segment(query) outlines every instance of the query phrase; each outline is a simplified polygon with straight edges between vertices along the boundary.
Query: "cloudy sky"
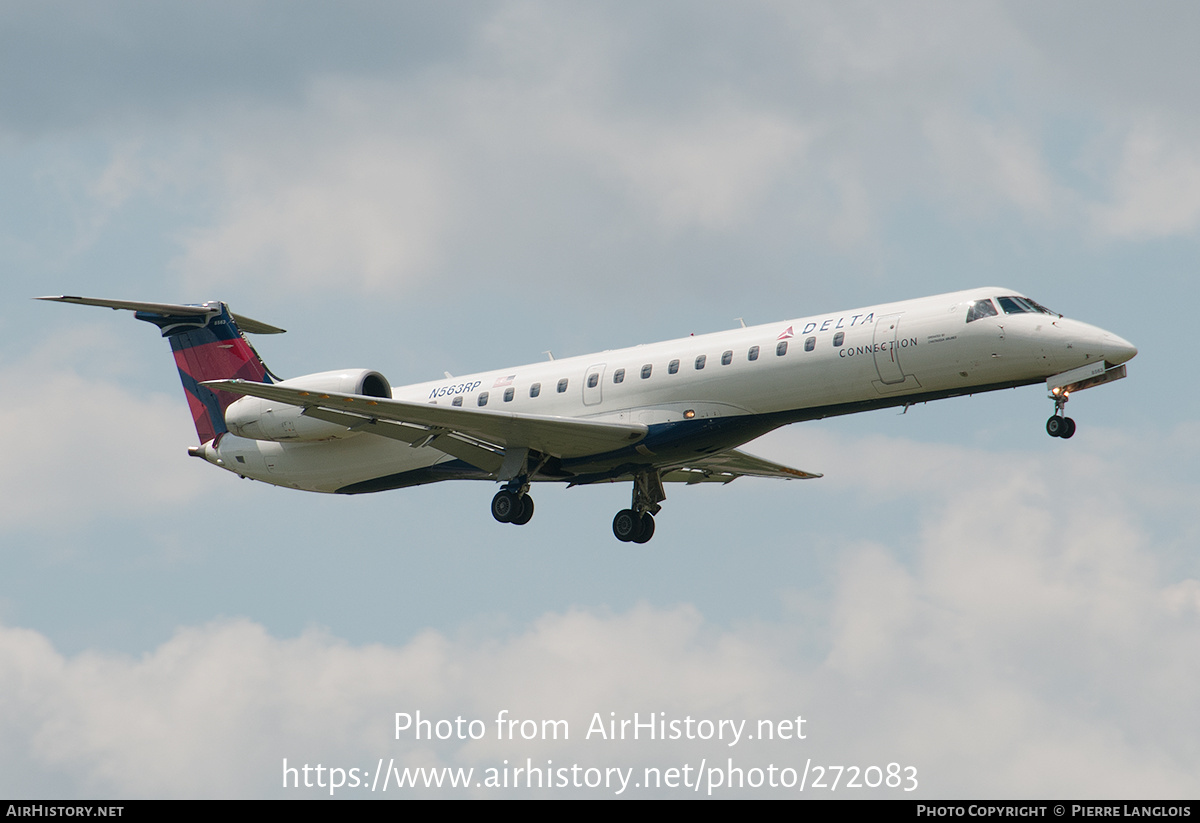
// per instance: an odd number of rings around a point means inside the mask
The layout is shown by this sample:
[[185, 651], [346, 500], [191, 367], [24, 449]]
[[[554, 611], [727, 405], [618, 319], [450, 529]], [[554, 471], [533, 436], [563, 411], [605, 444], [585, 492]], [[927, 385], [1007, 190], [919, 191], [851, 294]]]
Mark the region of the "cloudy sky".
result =
[[[833, 797], [1193, 797], [1200, 795], [1199, 397], [1186, 368], [1200, 248], [1200, 78], [1194, 67], [1200, 9], [1194, 3], [809, 3], [4, 3], [0, 11], [0, 422], [0, 797], [327, 797], [329, 788], [283, 789], [284, 763], [373, 772], [377, 766], [500, 769], [516, 767], [642, 770], [843, 766], [915, 769], [915, 791], [838, 787]], [[759, 455], [826, 474], [813, 482], [740, 481], [723, 488], [671, 488], [652, 544], [618, 544], [609, 528], [629, 489], [537, 487], [537, 518], [520, 530], [491, 521], [491, 484], [462, 482], [352, 498], [313, 496], [237, 479], [185, 455], [196, 439], [166, 343], [127, 315], [29, 300], [62, 293], [157, 301], [219, 300], [290, 333], [255, 341], [267, 364], [284, 377], [349, 366], [380, 369], [394, 385], [568, 355], [990, 284], [1006, 286], [1136, 343], [1129, 379], [1076, 396], [1069, 409], [1080, 431], [1069, 443], [1044, 435], [1051, 405], [1037, 387], [794, 426], [749, 445]], [[634, 717], [720, 722], [804, 720], [805, 740], [606, 740], [586, 735], [591, 720]], [[481, 740], [397, 740], [394, 716], [481, 721]], [[496, 716], [569, 722], [569, 740], [497, 740]], [[612, 796], [613, 787], [520, 790], [471, 787], [432, 794]], [[767, 787], [714, 790], [719, 795], [829, 796], [830, 792]], [[630, 787], [624, 796], [693, 796], [691, 789]]]

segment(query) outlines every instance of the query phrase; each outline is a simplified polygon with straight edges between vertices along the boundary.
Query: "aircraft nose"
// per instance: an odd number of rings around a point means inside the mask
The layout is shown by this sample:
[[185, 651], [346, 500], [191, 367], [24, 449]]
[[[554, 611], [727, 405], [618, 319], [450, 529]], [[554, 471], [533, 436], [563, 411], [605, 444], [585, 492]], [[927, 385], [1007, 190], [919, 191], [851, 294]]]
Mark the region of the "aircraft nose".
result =
[[1112, 365], [1119, 365], [1132, 359], [1138, 352], [1137, 348], [1129, 342], [1118, 336], [1105, 332], [1103, 336], [1103, 343], [1104, 359]]

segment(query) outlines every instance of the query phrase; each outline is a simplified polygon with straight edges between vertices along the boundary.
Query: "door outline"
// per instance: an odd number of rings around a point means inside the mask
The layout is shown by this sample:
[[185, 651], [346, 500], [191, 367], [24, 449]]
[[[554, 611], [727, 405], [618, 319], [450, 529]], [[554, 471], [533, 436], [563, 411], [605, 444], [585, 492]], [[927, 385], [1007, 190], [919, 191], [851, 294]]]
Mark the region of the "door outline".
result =
[[[583, 402], [585, 406], [590, 406], [599, 404], [602, 400], [602, 390], [606, 366], [605, 362], [587, 367], [583, 381]], [[589, 387], [589, 380], [594, 374], [597, 378], [595, 387]]]
[[881, 382], [885, 384], [904, 383], [905, 377], [899, 360], [897, 344], [898, 330], [901, 314], [897, 313], [879, 318], [875, 323], [873, 349], [875, 366]]

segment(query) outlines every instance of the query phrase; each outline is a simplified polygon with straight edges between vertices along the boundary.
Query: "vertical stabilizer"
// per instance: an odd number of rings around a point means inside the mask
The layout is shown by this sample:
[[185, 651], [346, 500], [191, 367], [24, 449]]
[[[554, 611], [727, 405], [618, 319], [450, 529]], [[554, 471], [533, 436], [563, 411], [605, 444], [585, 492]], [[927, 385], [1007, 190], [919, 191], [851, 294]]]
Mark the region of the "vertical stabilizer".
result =
[[200, 384], [209, 380], [237, 378], [262, 383], [271, 383], [264, 364], [239, 329], [225, 304], [220, 303], [220, 312], [201, 317], [189, 317], [138, 311], [134, 317], [158, 326], [170, 343], [200, 442], [207, 443], [226, 431], [223, 411], [240, 396], [224, 392], [215, 392]]
[[231, 313], [226, 304], [217, 302], [194, 305], [145, 303], [65, 296], [40, 299], [134, 311], [137, 319], [154, 324], [170, 342], [180, 377], [201, 444], [208, 443], [226, 431], [224, 412], [239, 396], [224, 391], [215, 392], [200, 384], [205, 381], [237, 378], [260, 383], [272, 383], [270, 372], [243, 334], [239, 324], [249, 331], [259, 333], [280, 333], [285, 330]]

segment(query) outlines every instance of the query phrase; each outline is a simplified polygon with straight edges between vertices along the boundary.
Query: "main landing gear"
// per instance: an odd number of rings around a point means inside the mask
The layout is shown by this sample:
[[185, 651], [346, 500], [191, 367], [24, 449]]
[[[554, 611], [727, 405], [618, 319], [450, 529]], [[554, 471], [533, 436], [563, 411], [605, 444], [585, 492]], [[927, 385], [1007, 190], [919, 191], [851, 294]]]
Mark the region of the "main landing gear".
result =
[[1076, 430], [1076, 424], [1074, 420], [1064, 414], [1065, 405], [1069, 398], [1067, 391], [1056, 390], [1050, 394], [1055, 403], [1055, 412], [1046, 422], [1046, 432], [1052, 437], [1067, 439], [1073, 436]]
[[632, 496], [631, 508], [622, 510], [615, 515], [613, 522], [613, 532], [619, 541], [643, 544], [652, 539], [655, 529], [655, 521], [653, 515], [661, 510], [660, 502], [666, 498], [660, 474], [655, 470], [635, 474]]
[[494, 518], [501, 523], [511, 523], [517, 525], [524, 525], [530, 521], [534, 512], [534, 503], [532, 497], [528, 495], [524, 489], [513, 490], [506, 488], [498, 492], [494, 497], [491, 504], [491, 511]]
[[[661, 510], [660, 502], [666, 499], [660, 473], [656, 470], [648, 470], [635, 474], [630, 508], [619, 511], [613, 519], [613, 532], [619, 541], [643, 544], [651, 539], [655, 531], [654, 515]], [[534, 512], [534, 501], [528, 494], [528, 476], [513, 479], [496, 493], [491, 502], [491, 513], [498, 522], [524, 525], [530, 521]]]

